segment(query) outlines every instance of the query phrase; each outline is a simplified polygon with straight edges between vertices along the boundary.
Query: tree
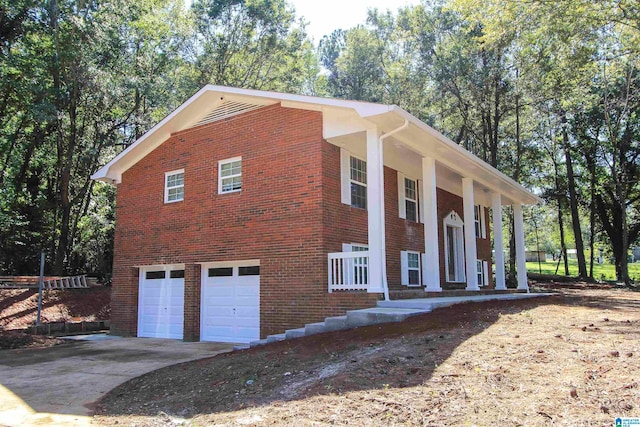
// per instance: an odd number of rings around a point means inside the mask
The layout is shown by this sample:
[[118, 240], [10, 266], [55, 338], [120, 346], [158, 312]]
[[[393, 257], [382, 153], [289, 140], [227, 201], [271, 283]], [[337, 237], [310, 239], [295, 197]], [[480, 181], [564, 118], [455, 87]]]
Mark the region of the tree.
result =
[[307, 38], [303, 22], [297, 22], [294, 10], [283, 0], [196, 0], [191, 7], [195, 22], [195, 30], [192, 40], [191, 55], [195, 70], [195, 78], [196, 86], [200, 87], [206, 84], [216, 84], [247, 88], [287, 91], [294, 91], [308, 83], [308, 61], [311, 45]]

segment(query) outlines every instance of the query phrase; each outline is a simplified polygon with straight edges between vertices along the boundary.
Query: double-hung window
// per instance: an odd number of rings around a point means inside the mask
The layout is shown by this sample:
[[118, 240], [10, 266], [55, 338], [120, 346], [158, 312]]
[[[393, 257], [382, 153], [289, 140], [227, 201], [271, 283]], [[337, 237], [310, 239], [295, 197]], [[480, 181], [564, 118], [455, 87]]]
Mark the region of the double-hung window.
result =
[[343, 204], [363, 209], [367, 209], [367, 165], [366, 161], [354, 156], [348, 151], [344, 149], [340, 149], [341, 201]]
[[219, 161], [218, 191], [219, 194], [221, 194], [241, 191], [242, 187], [242, 158], [239, 157]]
[[164, 202], [169, 203], [178, 202], [184, 200], [184, 169], [178, 170], [165, 173], [165, 181]]
[[405, 219], [416, 222], [418, 222], [419, 218], [418, 196], [419, 188], [418, 181], [407, 177], [399, 171], [397, 172], [398, 182], [398, 203], [399, 217]]
[[367, 209], [367, 181], [366, 162], [356, 157], [350, 156], [350, 170], [351, 202], [351, 206], [364, 209]]
[[476, 262], [477, 282], [479, 287], [483, 287], [488, 286], [488, 262], [478, 259], [477, 258]]
[[420, 253], [412, 251], [401, 251], [401, 284], [405, 286], [412, 286], [414, 287], [421, 286], [420, 261]]
[[404, 178], [405, 206], [406, 219], [412, 221], [417, 222], [418, 215], [417, 200], [417, 185], [416, 181], [408, 178]]

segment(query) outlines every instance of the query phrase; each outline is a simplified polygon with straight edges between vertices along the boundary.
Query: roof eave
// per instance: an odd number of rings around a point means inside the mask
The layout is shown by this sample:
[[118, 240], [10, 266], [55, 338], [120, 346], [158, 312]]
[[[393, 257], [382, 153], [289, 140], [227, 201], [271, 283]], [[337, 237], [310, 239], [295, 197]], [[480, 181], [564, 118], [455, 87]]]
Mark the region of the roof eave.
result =
[[519, 201], [525, 204], [538, 204], [544, 201], [520, 184], [497, 169], [483, 161], [473, 154], [463, 148], [442, 134], [403, 109], [393, 104], [391, 111], [399, 115], [404, 119], [408, 120], [422, 130], [428, 133], [448, 148], [453, 150], [465, 157], [481, 169], [490, 174], [508, 186], [515, 189], [521, 197]]

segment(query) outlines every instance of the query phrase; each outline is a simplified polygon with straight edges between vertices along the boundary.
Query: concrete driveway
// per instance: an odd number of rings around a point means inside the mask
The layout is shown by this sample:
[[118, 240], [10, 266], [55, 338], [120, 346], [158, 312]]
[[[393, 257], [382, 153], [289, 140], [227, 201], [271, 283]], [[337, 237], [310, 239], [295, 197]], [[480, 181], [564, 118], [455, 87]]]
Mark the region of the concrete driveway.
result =
[[232, 350], [233, 344], [204, 342], [200, 343], [190, 343], [174, 340], [139, 338], [117, 338], [89, 341], [74, 341], [68, 344], [49, 348], [0, 351], [0, 425], [14, 426], [35, 425], [89, 425], [93, 403], [116, 386], [133, 378], [163, 367], [183, 362], [209, 357]]

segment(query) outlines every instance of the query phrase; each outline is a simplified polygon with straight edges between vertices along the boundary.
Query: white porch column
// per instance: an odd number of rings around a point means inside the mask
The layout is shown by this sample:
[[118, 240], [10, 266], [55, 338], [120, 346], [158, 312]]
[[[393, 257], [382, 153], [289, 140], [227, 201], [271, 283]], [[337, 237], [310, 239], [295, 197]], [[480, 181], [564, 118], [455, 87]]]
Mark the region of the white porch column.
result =
[[386, 268], [385, 252], [384, 248], [385, 242], [384, 212], [383, 157], [382, 146], [376, 129], [370, 129], [366, 131], [367, 145], [367, 197], [368, 231], [369, 262], [368, 266], [369, 280], [369, 293], [380, 293], [385, 292], [385, 299], [388, 299], [385, 274]]
[[517, 275], [518, 289], [523, 290], [528, 290], [527, 274], [526, 269], [525, 245], [524, 234], [523, 208], [521, 204], [513, 204], [514, 220], [514, 229], [516, 249], [516, 261]]
[[496, 268], [495, 281], [495, 290], [506, 290], [505, 275], [504, 248], [502, 226], [503, 226], [501, 197], [500, 193], [495, 192], [491, 194], [493, 222], [493, 239], [495, 254], [494, 260]]
[[421, 208], [424, 213], [424, 236], [425, 252], [423, 260], [423, 282], [426, 286], [424, 291], [437, 292], [443, 291], [440, 285], [440, 275], [438, 229], [437, 197], [436, 186], [436, 176], [435, 159], [431, 157], [424, 157], [422, 160], [422, 165], [423, 191], [424, 195]]
[[477, 263], [476, 265], [477, 256], [474, 207], [474, 183], [472, 178], [462, 178], [463, 196], [464, 224], [465, 255], [466, 277], [467, 286], [465, 290], [474, 291], [479, 290], [477, 278]]

